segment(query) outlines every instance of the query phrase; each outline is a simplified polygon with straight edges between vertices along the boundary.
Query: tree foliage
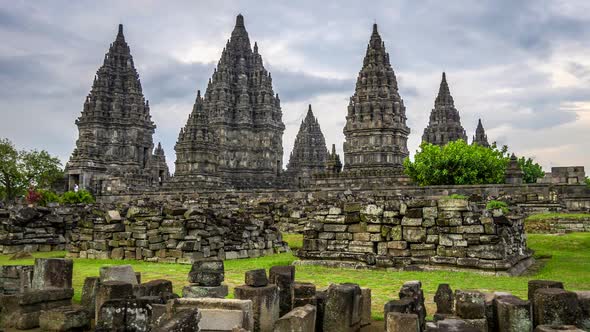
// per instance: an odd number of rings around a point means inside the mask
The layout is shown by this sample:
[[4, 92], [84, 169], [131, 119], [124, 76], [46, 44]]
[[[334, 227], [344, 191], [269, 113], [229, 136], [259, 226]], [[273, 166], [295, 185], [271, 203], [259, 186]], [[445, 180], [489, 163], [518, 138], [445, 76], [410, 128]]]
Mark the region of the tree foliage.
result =
[[524, 174], [523, 182], [528, 183], [535, 183], [538, 178], [544, 177], [545, 173], [542, 168], [539, 164], [534, 162], [532, 158], [519, 157], [518, 163]]
[[0, 139], [0, 198], [11, 200], [26, 193], [28, 187], [33, 186], [39, 189], [49, 189], [54, 182], [63, 177], [63, 172], [61, 163], [58, 158], [51, 156], [47, 151], [17, 151], [11, 142], [7, 139]]
[[457, 185], [503, 183], [508, 159], [504, 156], [505, 149], [499, 151], [496, 147], [488, 148], [477, 145], [470, 145], [462, 140], [458, 140], [441, 147], [424, 142], [420, 147], [422, 151], [416, 152], [413, 163], [408, 157], [404, 162], [405, 172], [412, 180], [421, 185]]

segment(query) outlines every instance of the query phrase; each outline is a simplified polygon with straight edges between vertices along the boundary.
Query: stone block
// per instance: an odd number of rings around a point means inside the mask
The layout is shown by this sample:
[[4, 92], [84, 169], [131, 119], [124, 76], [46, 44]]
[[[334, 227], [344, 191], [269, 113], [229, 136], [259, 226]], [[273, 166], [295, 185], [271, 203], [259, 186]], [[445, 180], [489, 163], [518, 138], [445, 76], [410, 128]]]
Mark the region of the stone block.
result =
[[109, 210], [105, 215], [105, 219], [107, 223], [109, 223], [118, 222], [122, 220], [120, 213], [116, 210]]
[[132, 284], [119, 281], [108, 281], [99, 283], [96, 293], [95, 307], [96, 315], [95, 319], [98, 321], [98, 317], [100, 312], [101, 306], [107, 301], [115, 299], [125, 299], [133, 296], [133, 288]]
[[457, 290], [455, 293], [455, 312], [458, 317], [465, 319], [478, 319], [485, 318], [485, 296], [482, 292], [476, 291], [469, 291]]
[[532, 331], [532, 321], [531, 306], [529, 301], [525, 301], [515, 296], [510, 295], [508, 296], [499, 296], [495, 298], [496, 325], [498, 332], [509, 332]]
[[55, 289], [72, 288], [73, 261], [68, 259], [48, 258], [39, 258], [35, 259], [32, 283], [32, 288], [41, 290], [44, 289]]
[[234, 290], [234, 298], [242, 300], [251, 300], [254, 320], [254, 331], [272, 331], [275, 323], [279, 318], [279, 312], [280, 308], [279, 303], [279, 291], [277, 285], [273, 284], [268, 284], [270, 285], [259, 287], [253, 287], [245, 285], [236, 287]]
[[269, 282], [266, 274], [266, 270], [264, 269], [257, 269], [255, 270], [251, 270], [246, 272], [245, 275], [245, 283], [247, 286], [256, 287], [262, 287], [268, 285]]
[[194, 262], [188, 277], [190, 283], [194, 283], [198, 284], [202, 286], [220, 286], [224, 279], [224, 266], [222, 260], [200, 260]]
[[426, 310], [424, 302], [424, 295], [422, 290], [420, 281], [408, 281], [403, 284], [400, 290], [399, 295], [400, 299], [404, 299], [408, 298], [412, 300], [412, 313], [416, 314], [418, 317], [421, 329], [424, 329], [426, 316]]
[[269, 279], [270, 283], [277, 285], [279, 293], [280, 303], [280, 312], [279, 316], [282, 316], [293, 310], [294, 292], [293, 286], [295, 281], [295, 266], [274, 266], [270, 268], [269, 275]]
[[95, 332], [120, 331], [125, 331], [126, 321], [125, 322], [126, 304], [127, 300], [123, 299], [113, 299], [104, 301], [100, 306], [97, 306], [96, 313], [96, 325]]
[[454, 299], [452, 290], [448, 284], [439, 284], [437, 291], [434, 297], [434, 302], [436, 303], [437, 309], [436, 313], [441, 314], [453, 314], [454, 304]]
[[275, 332], [315, 332], [316, 318], [316, 307], [312, 305], [308, 304], [304, 306], [297, 307], [282, 317], [277, 321], [273, 330]]
[[534, 294], [537, 289], [550, 288], [558, 288], [562, 289], [564, 288], [563, 283], [558, 281], [544, 280], [529, 280], [528, 283], [528, 300], [532, 302], [534, 298]]
[[225, 298], [228, 294], [228, 286], [224, 284], [217, 286], [201, 286], [197, 284], [192, 284], [187, 286], [183, 287], [182, 296], [186, 298]]
[[201, 318], [201, 314], [198, 309], [189, 309], [180, 312], [171, 318], [162, 321], [162, 322], [152, 329], [152, 332], [197, 332], [201, 331], [199, 326]]
[[426, 240], [426, 229], [419, 227], [403, 227], [403, 238], [405, 241], [412, 242], [425, 242]]
[[581, 318], [579, 324], [580, 327], [590, 331], [590, 291], [575, 291], [576, 295], [577, 295], [581, 310]]
[[421, 332], [420, 328], [419, 319], [416, 314], [410, 314], [395, 312], [391, 312], [387, 314], [386, 321], [386, 332]]
[[168, 280], [162, 279], [155, 279], [157, 280], [152, 280], [142, 284], [134, 286], [134, 294], [136, 297], [153, 296], [161, 296], [173, 293], [173, 289], [172, 282]]
[[84, 308], [77, 306], [68, 306], [66, 307], [57, 308], [41, 312], [39, 319], [39, 325], [41, 330], [46, 331], [65, 331], [86, 330], [90, 328], [91, 314]]
[[323, 331], [346, 332], [358, 331], [360, 327], [361, 315], [360, 311], [362, 299], [362, 292], [359, 286], [355, 284], [346, 284], [336, 285], [332, 284], [328, 289], [326, 299], [323, 315]]
[[138, 283], [136, 275], [131, 265], [120, 265], [116, 266], [105, 266], [100, 268], [100, 279], [101, 283], [112, 281], [117, 281], [133, 285], [137, 285]]
[[371, 295], [371, 289], [367, 288], [361, 288], [361, 291], [362, 299], [360, 311], [361, 311], [361, 326], [366, 326], [371, 324], [371, 306], [372, 302]]
[[541, 325], [576, 325], [581, 316], [580, 307], [576, 293], [563, 290], [559, 288], [543, 288], [541, 289], [537, 289], [534, 293], [533, 307], [534, 315], [534, 326]]
[[253, 329], [254, 324], [252, 306], [252, 301], [248, 300], [226, 299], [204, 298], [181, 298], [168, 301], [167, 306], [167, 315], [173, 317], [183, 310], [188, 310], [197, 308], [201, 314], [200, 329], [206, 331], [231, 331], [235, 328], [242, 328], [248, 331]]
[[81, 296], [81, 304], [89, 313], [93, 317], [95, 316], [95, 312], [96, 294], [98, 287], [99, 281], [99, 277], [86, 277], [84, 283]]

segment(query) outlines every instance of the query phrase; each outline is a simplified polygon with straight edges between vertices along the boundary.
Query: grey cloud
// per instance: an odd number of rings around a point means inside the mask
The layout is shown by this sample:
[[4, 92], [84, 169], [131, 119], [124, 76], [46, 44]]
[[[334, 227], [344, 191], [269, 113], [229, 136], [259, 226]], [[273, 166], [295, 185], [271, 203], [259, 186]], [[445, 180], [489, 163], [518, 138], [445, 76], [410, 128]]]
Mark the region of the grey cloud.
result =
[[355, 79], [331, 79], [307, 74], [303, 72], [291, 72], [279, 70], [272, 70], [273, 83], [276, 91], [280, 93], [281, 100], [286, 101], [298, 101], [307, 100], [315, 96], [327, 93], [342, 92], [348, 92], [353, 93]]

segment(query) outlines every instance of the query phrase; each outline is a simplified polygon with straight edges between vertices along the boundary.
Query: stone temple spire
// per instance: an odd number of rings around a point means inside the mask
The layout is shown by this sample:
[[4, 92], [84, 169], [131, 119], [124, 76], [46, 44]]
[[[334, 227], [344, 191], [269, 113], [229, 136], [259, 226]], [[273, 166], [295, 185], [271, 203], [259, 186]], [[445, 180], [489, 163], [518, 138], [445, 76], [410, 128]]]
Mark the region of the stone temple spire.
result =
[[152, 160], [152, 167], [154, 170], [155, 176], [154, 174], [154, 179], [157, 179], [158, 184], [161, 185], [166, 181], [167, 181], [170, 176], [169, 169], [167, 164], [164, 150], [159, 142], [156, 148], [153, 153]]
[[[119, 25], [118, 33], [105, 56], [102, 66], [98, 69], [90, 92], [86, 98], [81, 115], [76, 122], [79, 132], [79, 137], [74, 151], [67, 166], [70, 182], [75, 181], [82, 187], [98, 191], [107, 178], [117, 176], [138, 176], [149, 182], [154, 181], [146, 174], [153, 174], [150, 168], [152, 153], [154, 145], [152, 136], [156, 127], [151, 119], [149, 104], [144, 97], [140, 80], [130, 50], [123, 33], [123, 26]], [[142, 182], [133, 180], [135, 184]]]
[[[218, 139], [210, 129], [209, 124], [208, 115], [204, 108], [204, 99], [199, 90], [191, 113], [185, 126], [181, 128], [175, 148], [176, 153], [175, 172], [174, 180], [177, 182], [197, 182], [201, 184], [203, 176], [211, 176], [215, 177], [215, 183], [218, 182], [217, 175], [219, 151]], [[206, 178], [204, 182], [210, 182]]]
[[360, 72], [357, 79], [355, 93], [350, 99], [344, 132], [346, 140], [344, 147], [345, 171], [351, 171], [355, 170], [381, 173], [391, 171], [397, 173], [401, 170], [403, 161], [408, 155], [407, 140], [410, 130], [406, 124], [405, 106], [399, 94], [396, 76], [391, 66], [389, 57], [375, 23], [373, 29]]
[[474, 135], [473, 138], [472, 144], [477, 144], [481, 146], [487, 147], [491, 147], [490, 146], [488, 139], [481, 121], [479, 118], [477, 127]]
[[[271, 75], [264, 67], [258, 44], [253, 51], [246, 29], [243, 16], [238, 14], [235, 26], [211, 78], [202, 101], [202, 108], [207, 118], [207, 126], [212, 138], [218, 141], [217, 172], [222, 179], [235, 187], [257, 187], [272, 186], [282, 171], [282, 136], [284, 129], [280, 100], [273, 90]], [[191, 163], [198, 158], [199, 151], [191, 151], [188, 144], [186, 150], [177, 156], [177, 164]], [[189, 167], [185, 171], [199, 173], [198, 169]]]
[[302, 122], [296, 137], [293, 150], [291, 153], [289, 162], [287, 166], [287, 172], [288, 176], [297, 182], [310, 177], [314, 173], [320, 172], [324, 170], [328, 152], [326, 146], [325, 139], [318, 122], [312, 111], [311, 105], [309, 105], [306, 117]]
[[328, 153], [328, 158], [325, 165], [325, 169], [328, 174], [334, 175], [340, 173], [342, 169], [342, 164], [340, 158], [340, 156], [336, 153], [336, 149], [335, 144], [332, 144], [332, 149], [331, 153]]
[[452, 141], [460, 139], [467, 141], [467, 136], [460, 122], [459, 111], [455, 108], [453, 98], [450, 92], [445, 73], [443, 72], [438, 95], [435, 100], [435, 107], [432, 109], [428, 126], [425, 128], [422, 140], [429, 143], [442, 146]]

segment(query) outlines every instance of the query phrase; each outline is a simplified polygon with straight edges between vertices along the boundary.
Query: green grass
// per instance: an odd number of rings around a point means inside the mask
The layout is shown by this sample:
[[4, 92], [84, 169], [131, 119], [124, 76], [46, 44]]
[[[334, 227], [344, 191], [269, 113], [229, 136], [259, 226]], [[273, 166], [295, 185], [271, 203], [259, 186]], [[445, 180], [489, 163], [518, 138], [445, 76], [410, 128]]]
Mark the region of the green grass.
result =
[[525, 221], [532, 221], [549, 220], [562, 219], [577, 220], [590, 219], [590, 213], [563, 213], [553, 212], [551, 213], [544, 213], [534, 214], [527, 217]]
[[[550, 279], [563, 281], [566, 288], [570, 290], [590, 290], [590, 233], [572, 233], [560, 236], [537, 234], [528, 234], [529, 247], [535, 250], [538, 257], [551, 257], [535, 275], [516, 277], [499, 277], [469, 272], [434, 271], [430, 272], [392, 272], [381, 270], [369, 271], [306, 266], [297, 267], [296, 280], [316, 283], [319, 289], [327, 287], [331, 283], [353, 282], [372, 289], [372, 307], [374, 319], [382, 319], [383, 304], [389, 300], [398, 298], [398, 292], [403, 282], [411, 280], [421, 280], [423, 285], [428, 312], [432, 314], [435, 309], [433, 297], [439, 283], [449, 283], [453, 289], [478, 289], [484, 291], [508, 291], [522, 298], [527, 298], [527, 281], [531, 279]], [[143, 281], [162, 278], [172, 280], [176, 292], [180, 293], [183, 286], [187, 284], [186, 278], [190, 269], [190, 265], [150, 263], [134, 261], [97, 260], [75, 259], [74, 276], [75, 299], [79, 300], [84, 278], [97, 275], [100, 267], [106, 265], [131, 264], [136, 271], [142, 272]], [[290, 252], [276, 255], [252, 259], [225, 261], [226, 282], [230, 288], [230, 298], [234, 287], [244, 283], [244, 271], [261, 267], [267, 269], [275, 265], [288, 265], [296, 259]], [[33, 260], [10, 261], [6, 255], [0, 255], [0, 265], [11, 264], [32, 264]], [[301, 245], [301, 236], [285, 234], [284, 238], [296, 247]], [[50, 253], [33, 253], [34, 257], [63, 257], [66, 252], [52, 252]]]

